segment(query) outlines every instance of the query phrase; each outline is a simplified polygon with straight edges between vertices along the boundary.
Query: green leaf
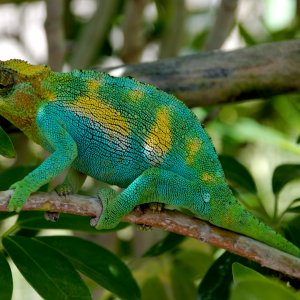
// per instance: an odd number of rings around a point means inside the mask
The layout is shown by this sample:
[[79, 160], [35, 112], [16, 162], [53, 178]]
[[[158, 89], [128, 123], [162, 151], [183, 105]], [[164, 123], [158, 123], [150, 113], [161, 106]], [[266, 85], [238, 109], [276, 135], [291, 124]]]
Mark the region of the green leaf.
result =
[[75, 267], [77, 269], [85, 275], [93, 280], [122, 299], [135, 300], [141, 299], [139, 289], [130, 271], [124, 263], [116, 256], [107, 250], [89, 241], [80, 238], [68, 236], [53, 236], [51, 237], [41, 237], [37, 239], [43, 242], [59, 251], [71, 261]]
[[3, 300], [10, 300], [12, 296], [13, 288], [13, 284], [11, 270], [9, 265], [6, 259], [2, 253], [0, 252], [0, 299]]
[[297, 178], [300, 178], [300, 165], [296, 164], [285, 164], [277, 167], [274, 171], [272, 179], [272, 186], [273, 192], [274, 194], [278, 194], [287, 183]]
[[19, 167], [13, 167], [0, 172], [0, 190], [4, 190], [9, 188], [11, 185], [17, 181], [22, 179], [23, 178], [35, 168], [36, 167], [25, 167], [21, 166]]
[[10, 139], [8, 135], [6, 133], [2, 128], [0, 125], [0, 155], [4, 156], [8, 158], [12, 158], [16, 156], [16, 153], [13, 144]]
[[238, 256], [233, 254], [226, 252], [216, 260], [208, 271], [205, 276], [202, 280], [199, 286], [198, 290], [197, 299], [201, 300], [224, 299], [228, 299], [229, 294], [229, 290], [230, 284], [232, 280], [232, 273], [231, 269], [232, 263], [238, 259]]
[[297, 207], [292, 207], [287, 209], [286, 212], [294, 213], [298, 213], [299, 215], [300, 211], [300, 206], [295, 206]]
[[31, 211], [29, 212], [21, 212], [17, 221], [17, 223], [20, 228], [31, 229], [61, 229], [72, 230], [83, 231], [93, 233], [100, 233], [95, 228], [90, 226], [90, 217], [75, 216], [77, 215], [59, 214], [59, 218], [56, 222], [52, 222], [45, 219], [44, 212], [37, 212]]
[[300, 216], [298, 216], [290, 221], [283, 229], [284, 229], [285, 236], [294, 244], [299, 247], [300, 247]]
[[174, 264], [179, 264], [182, 271], [182, 274], [188, 274], [188, 275], [193, 281], [197, 280], [202, 279], [213, 262], [213, 260], [212, 256], [205, 251], [196, 250], [196, 249], [183, 248], [178, 251], [173, 255], [174, 257]]
[[143, 257], [152, 256], [157, 256], [162, 254], [175, 248], [182, 243], [185, 238], [185, 236], [180, 235], [170, 232], [172, 233], [168, 233], [165, 238], [162, 239], [149, 248], [143, 255]]
[[242, 188], [251, 193], [256, 193], [257, 191], [255, 183], [251, 175], [244, 165], [243, 165], [234, 158], [230, 156], [222, 155], [220, 155], [219, 158], [225, 173], [226, 178], [232, 183], [233, 187], [237, 186], [238, 187]]
[[224, 299], [228, 299], [230, 290], [230, 285], [233, 279], [232, 272], [232, 263], [238, 262], [255, 269], [264, 274], [271, 275], [275, 276], [275, 272], [269, 269], [261, 267], [260, 265], [240, 256], [233, 254], [229, 252], [225, 252], [213, 263], [210, 269], [206, 273], [199, 286], [198, 291], [198, 295], [197, 299], [201, 300]]
[[233, 271], [234, 283], [231, 290], [231, 300], [249, 299], [266, 300], [264, 299], [280, 300], [284, 299], [295, 300], [299, 300], [300, 296], [295, 293], [292, 289], [285, 286], [279, 282], [271, 280], [252, 270], [238, 263], [233, 263]]
[[300, 213], [300, 206], [294, 206], [294, 204], [298, 203], [299, 205], [300, 199], [300, 198], [296, 198], [298, 199], [293, 200], [290, 206], [286, 211], [286, 212], [295, 213]]
[[0, 221], [1, 221], [15, 215], [15, 213], [5, 212], [1, 212], [0, 215]]
[[[95, 229], [94, 227], [90, 226], [90, 217], [86, 217], [74, 215], [64, 214], [60, 214], [57, 222], [51, 222], [45, 219], [44, 212], [37, 212], [31, 211], [29, 212], [21, 212], [17, 222], [19, 227], [29, 229], [62, 229], [80, 231], [99, 234], [101, 232], [107, 232], [104, 230], [100, 231]], [[125, 223], [120, 223], [114, 231], [121, 229], [128, 225]]]
[[249, 279], [257, 279], [266, 280], [266, 278], [264, 276], [250, 268], [245, 266], [240, 263], [236, 262], [235, 261], [232, 265], [233, 277], [234, 282], [237, 283], [242, 280]]
[[151, 277], [146, 280], [143, 284], [142, 289], [142, 299], [145, 300], [151, 300], [155, 299], [160, 300], [167, 300], [169, 299], [167, 295], [166, 290], [163, 284], [159, 278], [160, 277], [154, 276], [156, 277]]
[[259, 142], [272, 145], [298, 155], [300, 154], [300, 147], [296, 143], [292, 142], [281, 132], [272, 128], [262, 125], [255, 121], [251, 119], [247, 118], [243, 118], [236, 122], [234, 126], [232, 126], [221, 123], [214, 122], [211, 126], [221, 134], [234, 140], [240, 143]]
[[244, 40], [246, 42], [247, 46], [252, 46], [258, 44], [258, 43], [252, 35], [246, 28], [243, 24], [239, 23], [238, 25], [238, 29], [240, 34]]
[[88, 289], [70, 262], [62, 255], [54, 249], [35, 239], [27, 238], [19, 236], [7, 236], [3, 238], [3, 245], [13, 261], [25, 278], [32, 286], [43, 298], [48, 299], [92, 299]]
[[171, 270], [170, 274], [171, 280], [172, 292], [174, 300], [180, 300], [185, 299], [187, 300], [191, 299], [195, 299], [196, 295], [196, 289], [193, 281], [191, 277], [182, 270], [181, 266], [177, 264], [178, 265], [174, 264]]

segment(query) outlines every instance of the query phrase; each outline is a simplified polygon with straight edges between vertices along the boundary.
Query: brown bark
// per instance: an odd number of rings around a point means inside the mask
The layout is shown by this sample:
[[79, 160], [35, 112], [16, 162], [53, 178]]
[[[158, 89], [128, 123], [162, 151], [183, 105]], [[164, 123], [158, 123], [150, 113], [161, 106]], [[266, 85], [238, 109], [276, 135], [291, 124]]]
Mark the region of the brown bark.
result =
[[132, 65], [126, 65], [106, 70], [112, 74], [116, 74], [124, 76], [132, 76], [141, 81], [155, 85], [159, 88], [175, 95], [191, 107], [212, 105], [271, 96], [285, 93], [300, 92], [300, 82], [298, 79], [300, 76], [300, 40], [291, 40], [291, 41], [263, 44], [256, 46], [228, 52], [209, 52], [170, 59], [160, 60], [155, 62]]
[[[229, 251], [259, 263], [267, 267], [281, 272], [295, 278], [300, 278], [300, 259], [273, 248], [255, 240], [214, 226], [199, 219], [193, 218], [178, 212], [165, 210], [161, 212], [154, 212], [149, 209], [145, 211], [137, 210], [124, 217], [124, 221], [132, 223], [141, 224], [162, 229], [191, 237], [212, 245], [223, 248]], [[71, 195], [60, 197], [55, 193], [40, 193], [32, 194], [23, 208], [24, 211], [34, 210], [59, 212], [85, 216], [89, 216], [93, 218], [101, 214], [102, 209], [100, 201], [96, 198], [79, 195]], [[9, 199], [13, 191], [9, 190], [10, 191], [0, 192], [0, 212], [7, 211], [6, 206]]]

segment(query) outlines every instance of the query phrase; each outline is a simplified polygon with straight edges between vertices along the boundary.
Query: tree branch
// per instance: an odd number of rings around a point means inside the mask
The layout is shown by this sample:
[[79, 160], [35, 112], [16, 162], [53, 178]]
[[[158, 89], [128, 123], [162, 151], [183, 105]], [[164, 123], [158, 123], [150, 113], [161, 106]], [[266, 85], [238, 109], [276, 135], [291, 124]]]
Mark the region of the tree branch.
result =
[[[214, 226], [208, 223], [198, 219], [190, 217], [178, 212], [165, 210], [159, 213], [153, 212], [150, 208], [144, 211], [136, 210], [124, 217], [124, 221], [139, 224], [144, 224], [153, 227], [159, 228], [176, 233], [194, 238], [206, 243], [223, 248], [229, 251], [259, 263], [264, 266], [296, 278], [300, 278], [300, 259], [278, 250], [252, 239]], [[58, 196], [55, 192], [49, 193], [44, 193], [41, 192], [32, 194], [22, 209], [28, 211], [36, 210], [41, 211], [48, 211], [72, 214], [84, 216], [89, 216], [93, 218], [100, 215], [102, 211], [102, 207], [100, 201], [96, 198], [79, 195], [70, 195], [62, 197]], [[7, 203], [13, 191], [9, 190], [0, 193], [0, 211], [4, 212], [7, 211]]]
[[300, 77], [300, 40], [290, 40], [292, 41], [264, 44], [228, 52], [208, 52], [200, 54], [190, 55], [172, 59], [161, 60], [149, 63], [122, 66], [104, 70], [109, 72], [113, 75], [132, 76], [140, 80], [154, 85], [170, 93], [175, 95], [189, 106], [201, 106], [238, 101], [300, 91], [300, 81], [296, 79]]

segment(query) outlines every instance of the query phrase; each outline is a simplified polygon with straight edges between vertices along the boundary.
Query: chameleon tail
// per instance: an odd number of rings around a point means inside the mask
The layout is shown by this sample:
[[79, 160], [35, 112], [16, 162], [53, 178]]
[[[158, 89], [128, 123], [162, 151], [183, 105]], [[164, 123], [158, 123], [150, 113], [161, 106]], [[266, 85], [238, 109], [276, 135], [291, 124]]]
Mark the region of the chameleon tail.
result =
[[220, 202], [214, 207], [213, 220], [210, 222], [215, 225], [247, 236], [260, 241], [272, 247], [276, 248], [292, 255], [300, 258], [300, 249], [287, 240], [281, 235], [265, 224], [241, 206], [234, 197], [232, 194], [231, 200], [222, 205]]

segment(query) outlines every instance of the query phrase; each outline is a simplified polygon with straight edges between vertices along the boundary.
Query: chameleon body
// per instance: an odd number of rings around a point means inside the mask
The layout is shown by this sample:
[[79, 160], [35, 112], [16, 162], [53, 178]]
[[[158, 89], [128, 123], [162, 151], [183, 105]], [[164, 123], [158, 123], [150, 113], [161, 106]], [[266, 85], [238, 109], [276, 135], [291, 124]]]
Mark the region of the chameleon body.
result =
[[150, 85], [141, 83], [131, 78], [115, 78], [101, 72], [76, 70], [68, 73], [53, 72], [46, 66], [35, 66], [19, 60], [0, 61], [0, 114], [21, 130], [32, 140], [39, 144], [51, 153], [45, 161], [23, 179], [12, 186], [15, 190], [8, 205], [9, 210], [20, 210], [31, 193], [35, 191], [69, 167], [98, 180], [125, 188], [120, 194], [109, 188], [99, 190], [99, 196], [103, 203], [103, 211], [96, 226], [97, 229], [111, 228], [117, 225], [123, 216], [133, 210], [135, 206], [150, 201], [164, 203], [177, 207], [187, 209], [200, 219], [206, 220], [215, 225], [253, 238], [296, 256], [300, 257], [300, 250], [247, 211], [236, 200], [226, 182], [222, 168], [210, 139], [193, 113], [180, 101], [173, 96], [161, 91]]

